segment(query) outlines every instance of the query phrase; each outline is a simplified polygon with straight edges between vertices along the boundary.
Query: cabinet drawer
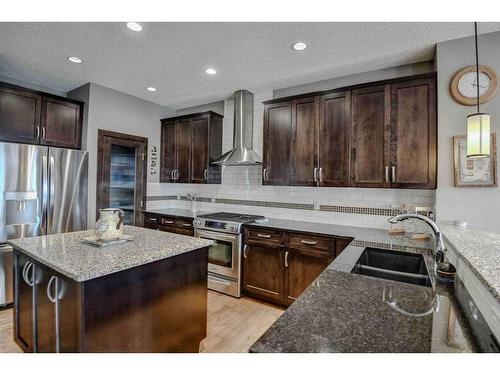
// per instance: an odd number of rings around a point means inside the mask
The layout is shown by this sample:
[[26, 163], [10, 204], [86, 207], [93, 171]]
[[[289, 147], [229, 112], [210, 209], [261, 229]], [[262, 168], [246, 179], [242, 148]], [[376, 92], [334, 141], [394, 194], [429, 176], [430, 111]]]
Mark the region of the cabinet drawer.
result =
[[146, 214], [144, 218], [145, 225], [146, 224], [152, 224], [156, 225], [159, 224], [159, 217], [155, 215], [150, 214]]
[[283, 245], [282, 236], [282, 232], [276, 230], [268, 229], [264, 229], [248, 228], [246, 238], [252, 241], [272, 245]]
[[187, 228], [192, 228], [192, 221], [185, 219], [174, 217], [161, 217], [160, 222], [161, 225], [166, 226], [174, 226], [189, 229]]
[[292, 234], [292, 233], [288, 235], [288, 244], [290, 248], [306, 249], [330, 252], [333, 254], [335, 253], [335, 239], [321, 236], [306, 234]]

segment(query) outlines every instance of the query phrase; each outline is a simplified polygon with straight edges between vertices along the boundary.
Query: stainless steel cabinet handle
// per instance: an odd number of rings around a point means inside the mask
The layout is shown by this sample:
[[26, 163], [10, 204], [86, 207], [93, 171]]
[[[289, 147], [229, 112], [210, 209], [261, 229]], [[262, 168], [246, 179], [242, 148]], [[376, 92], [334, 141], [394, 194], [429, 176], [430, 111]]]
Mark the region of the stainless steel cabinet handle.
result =
[[267, 168], [264, 168], [262, 172], [263, 177], [263, 181], [266, 182], [267, 182]]
[[205, 169], [204, 172], [204, 180], [207, 181], [208, 181], [208, 169]]
[[41, 139], [45, 139], [45, 127], [42, 127], [41, 132]]
[[25, 282], [30, 286], [33, 286], [33, 278], [28, 276], [28, 274], [33, 268], [33, 264], [34, 263], [27, 261], [23, 267], [22, 272], [22, 277]]
[[317, 241], [303, 240], [301, 240], [301, 243], [309, 245], [313, 245], [317, 244]]
[[174, 171], [176, 170], [172, 169], [171, 172], [171, 179], [173, 182], [174, 178]]
[[257, 237], [269, 239], [271, 238], [271, 235], [262, 234], [258, 233], [257, 236]]
[[175, 175], [174, 179], [177, 181], [179, 178], [179, 173], [178, 169], [175, 169]]
[[189, 223], [183, 223], [182, 226], [186, 227], [190, 227], [193, 225]]
[[323, 182], [323, 169], [321, 166], [319, 169], [319, 181], [322, 182]]
[[313, 172], [313, 176], [314, 182], [317, 182], [317, 169], [319, 168], [315, 167]]
[[396, 181], [396, 166], [392, 166], [391, 168], [392, 174], [392, 182], [395, 183]]
[[246, 260], [247, 256], [247, 247], [248, 247], [246, 243], [244, 246], [243, 252], [243, 256]]
[[285, 253], [284, 263], [285, 261], [285, 267], [288, 267], [288, 257], [289, 253], [287, 250]]
[[39, 139], [40, 135], [40, 126], [37, 126], [35, 132], [35, 139]]
[[57, 277], [56, 276], [52, 276], [49, 281], [47, 287], [47, 296], [49, 300], [53, 303], [57, 302], [56, 301], [56, 297], [53, 296], [51, 291], [53, 282], [56, 281]]
[[388, 183], [390, 182], [389, 177], [389, 167], [387, 166], [385, 166], [385, 182]]
[[149, 218], [146, 220], [155, 222], [159, 219], [156, 218]]
[[171, 220], [162, 220], [162, 223], [165, 224], [172, 224], [175, 222]]

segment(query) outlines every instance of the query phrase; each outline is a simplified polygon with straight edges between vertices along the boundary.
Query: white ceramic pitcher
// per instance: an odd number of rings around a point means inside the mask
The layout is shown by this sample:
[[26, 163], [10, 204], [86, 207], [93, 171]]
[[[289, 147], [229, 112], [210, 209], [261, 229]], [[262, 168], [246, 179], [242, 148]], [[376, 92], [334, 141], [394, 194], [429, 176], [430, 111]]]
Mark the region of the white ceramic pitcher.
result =
[[99, 209], [100, 216], [95, 226], [95, 234], [97, 238], [106, 241], [114, 240], [115, 239], [120, 238], [123, 232], [123, 221], [124, 213], [121, 209], [117, 208], [106, 208], [104, 209]]

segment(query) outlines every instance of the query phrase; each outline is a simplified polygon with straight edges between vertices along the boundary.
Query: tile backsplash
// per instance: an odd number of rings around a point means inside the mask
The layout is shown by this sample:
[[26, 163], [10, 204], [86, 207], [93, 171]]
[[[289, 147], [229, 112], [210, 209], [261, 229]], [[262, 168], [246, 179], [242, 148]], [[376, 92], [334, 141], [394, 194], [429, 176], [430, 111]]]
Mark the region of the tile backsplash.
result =
[[223, 183], [219, 185], [203, 185], [168, 183], [148, 183], [147, 209], [155, 209], [173, 207], [190, 209], [191, 202], [182, 198], [189, 193], [199, 198], [196, 207], [198, 211], [229, 211], [263, 215], [276, 218], [386, 229], [391, 228], [386, 219], [398, 213], [404, 204], [407, 208], [428, 207], [434, 212], [435, 200], [435, 190], [342, 188], [328, 188], [273, 186], [261, 186], [260, 167], [225, 167], [223, 174]]

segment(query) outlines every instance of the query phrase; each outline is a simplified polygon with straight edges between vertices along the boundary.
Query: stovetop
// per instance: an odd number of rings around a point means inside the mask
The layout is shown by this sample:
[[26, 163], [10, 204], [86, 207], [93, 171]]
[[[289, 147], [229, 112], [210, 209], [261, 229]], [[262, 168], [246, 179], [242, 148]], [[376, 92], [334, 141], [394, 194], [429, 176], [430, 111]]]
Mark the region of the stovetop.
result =
[[245, 223], [252, 222], [259, 219], [263, 219], [266, 217], [259, 215], [252, 215], [235, 213], [225, 212], [218, 212], [216, 213], [204, 214], [196, 217], [207, 219], [236, 222]]

